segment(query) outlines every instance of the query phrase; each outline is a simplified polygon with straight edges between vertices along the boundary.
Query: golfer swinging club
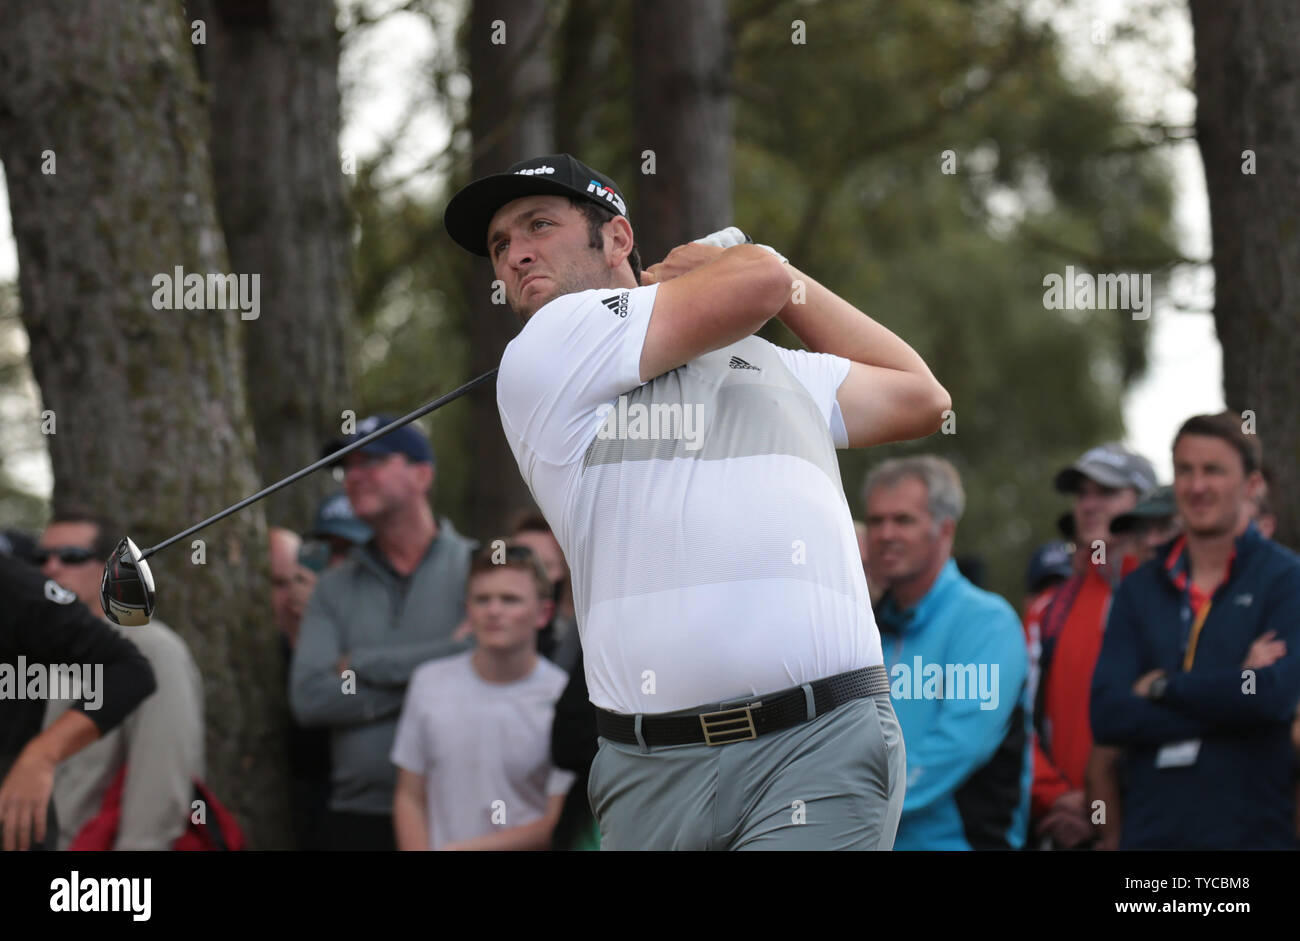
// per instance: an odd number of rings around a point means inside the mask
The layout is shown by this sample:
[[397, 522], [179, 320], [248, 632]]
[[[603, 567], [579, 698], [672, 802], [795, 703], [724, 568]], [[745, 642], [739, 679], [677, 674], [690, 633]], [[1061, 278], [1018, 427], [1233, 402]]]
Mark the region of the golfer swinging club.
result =
[[[570, 563], [590, 698], [598, 710], [599, 750], [590, 773], [588, 794], [605, 849], [891, 849], [905, 790], [905, 755], [835, 450], [919, 437], [937, 430], [951, 399], [916, 352], [894, 334], [733, 228], [676, 249], [642, 273], [625, 201], [614, 181], [565, 154], [533, 158], [465, 186], [447, 205], [444, 222], [455, 242], [489, 259], [522, 328], [503, 354], [496, 386], [502, 426], [519, 468]], [[753, 335], [776, 315], [814, 352], [783, 349]]]

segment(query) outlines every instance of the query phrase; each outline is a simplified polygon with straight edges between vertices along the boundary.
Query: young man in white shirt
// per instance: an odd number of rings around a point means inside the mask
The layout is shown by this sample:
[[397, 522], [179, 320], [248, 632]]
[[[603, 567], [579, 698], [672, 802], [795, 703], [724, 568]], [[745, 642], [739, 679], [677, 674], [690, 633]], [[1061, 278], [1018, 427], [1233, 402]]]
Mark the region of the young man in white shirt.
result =
[[[904, 790], [904, 754], [835, 450], [923, 436], [937, 430], [951, 400], [918, 355], [902, 340], [762, 246], [724, 242], [680, 245], [662, 262], [641, 273], [625, 200], [613, 181], [565, 153], [531, 159], [466, 186], [450, 201], [443, 220], [451, 236], [468, 251], [489, 257], [523, 328], [503, 355], [496, 387], [503, 429], [527, 483], [570, 563], [590, 697], [597, 708], [601, 744], [587, 787], [605, 848], [891, 848]], [[814, 352], [785, 350], [752, 335], [776, 315]]]
[[427, 663], [413, 673], [395, 736], [391, 759], [398, 769], [394, 803], [394, 825], [398, 850], [547, 850], [574, 774], [555, 768], [550, 759], [550, 733], [555, 704], [568, 680], [565, 672], [536, 653], [536, 633], [548, 623], [553, 609], [549, 582], [538, 558], [526, 547], [484, 549], [471, 563], [465, 607], [477, 646], [469, 652]]

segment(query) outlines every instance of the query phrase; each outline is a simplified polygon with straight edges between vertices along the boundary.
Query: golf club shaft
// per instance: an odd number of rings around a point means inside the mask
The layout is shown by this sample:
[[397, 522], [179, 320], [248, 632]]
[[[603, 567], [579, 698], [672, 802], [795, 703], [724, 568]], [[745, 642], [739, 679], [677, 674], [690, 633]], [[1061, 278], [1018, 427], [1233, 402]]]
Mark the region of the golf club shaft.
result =
[[250, 496], [222, 511], [142, 552], [141, 558], [146, 559], [175, 542], [191, 535], [273, 493], [317, 470], [327, 466], [347, 454], [425, 415], [495, 377], [498, 369], [494, 368], [458, 388], [426, 404], [306, 467]]

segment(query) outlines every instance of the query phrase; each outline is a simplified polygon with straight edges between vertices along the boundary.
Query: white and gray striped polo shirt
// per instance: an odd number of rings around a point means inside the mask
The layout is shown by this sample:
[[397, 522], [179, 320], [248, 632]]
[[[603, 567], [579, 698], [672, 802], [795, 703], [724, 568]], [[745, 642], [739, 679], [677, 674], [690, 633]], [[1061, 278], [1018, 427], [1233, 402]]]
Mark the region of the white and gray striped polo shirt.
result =
[[561, 296], [540, 309], [505, 350], [496, 384], [503, 428], [525, 481], [553, 529], [570, 565], [590, 696], [595, 705], [622, 713], [660, 713], [772, 691], [884, 661], [834, 449], [848, 445], [835, 395], [850, 366], [842, 357], [783, 349], [754, 336], [702, 356], [643, 384], [639, 378], [640, 357], [658, 286], [629, 289], [597, 289]]

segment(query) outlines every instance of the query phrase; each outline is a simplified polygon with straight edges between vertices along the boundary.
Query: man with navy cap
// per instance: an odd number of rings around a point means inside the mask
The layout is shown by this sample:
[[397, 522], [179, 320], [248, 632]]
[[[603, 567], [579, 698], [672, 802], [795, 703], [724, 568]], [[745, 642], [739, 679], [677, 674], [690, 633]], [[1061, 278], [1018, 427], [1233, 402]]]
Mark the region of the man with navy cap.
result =
[[[330, 727], [332, 771], [328, 844], [333, 849], [396, 849], [390, 808], [396, 776], [389, 757], [407, 683], [414, 669], [425, 661], [462, 652], [468, 645], [450, 637], [464, 615], [464, 591], [470, 558], [478, 544], [458, 533], [447, 518], [436, 519], [429, 498], [435, 479], [434, 455], [426, 436], [412, 423], [343, 457], [344, 489], [356, 517], [373, 530], [373, 537], [342, 564], [323, 572], [307, 606], [291, 668], [290, 695], [293, 712], [302, 724]], [[353, 433], [325, 445], [326, 455], [390, 422], [387, 416], [371, 416], [358, 423]]]
[[[566, 154], [535, 157], [463, 187], [446, 206], [446, 230], [467, 252], [488, 257], [522, 328], [503, 354], [496, 385], [502, 428], [523, 476], [570, 563], [589, 697], [596, 707], [600, 745], [587, 785], [605, 849], [891, 849], [902, 808], [906, 761], [835, 450], [920, 437], [937, 431], [951, 400], [919, 355], [897, 336], [733, 227], [675, 249], [661, 262], [641, 271], [627, 202], [613, 180]], [[809, 349], [779, 348], [754, 334], [772, 317], [779, 318]]]

